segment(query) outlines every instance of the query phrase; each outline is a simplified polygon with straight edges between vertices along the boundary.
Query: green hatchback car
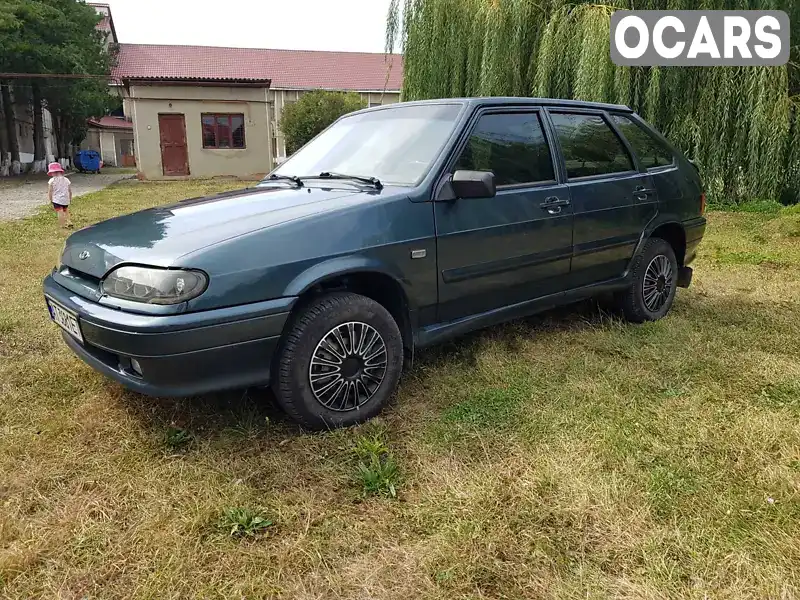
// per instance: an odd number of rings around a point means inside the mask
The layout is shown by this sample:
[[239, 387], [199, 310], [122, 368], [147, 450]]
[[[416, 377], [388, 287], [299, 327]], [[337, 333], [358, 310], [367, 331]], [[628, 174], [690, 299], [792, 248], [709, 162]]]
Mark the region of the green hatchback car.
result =
[[61, 327], [65, 343], [90, 366], [140, 393], [162, 396], [185, 396], [232, 388], [271, 385], [284, 411], [306, 427], [323, 428], [354, 424], [374, 416], [386, 405], [416, 350], [472, 330], [603, 293], [613, 292], [624, 315], [632, 322], [660, 319], [670, 310], [677, 288], [690, 285], [693, 259], [705, 229], [703, 189], [696, 168], [657, 132], [625, 106], [528, 98], [474, 98], [403, 103], [355, 112], [336, 121], [255, 187], [141, 211], [89, 226], [69, 237], [57, 268], [43, 282], [50, 317]]

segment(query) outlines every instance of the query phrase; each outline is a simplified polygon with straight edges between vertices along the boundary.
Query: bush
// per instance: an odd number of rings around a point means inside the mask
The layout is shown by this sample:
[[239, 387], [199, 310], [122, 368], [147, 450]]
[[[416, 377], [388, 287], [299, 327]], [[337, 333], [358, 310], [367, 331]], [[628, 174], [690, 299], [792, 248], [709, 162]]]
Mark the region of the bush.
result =
[[285, 107], [282, 113], [279, 126], [285, 138], [287, 154], [292, 154], [342, 115], [364, 108], [365, 104], [358, 94], [324, 91], [312, 91], [301, 96], [298, 101]]

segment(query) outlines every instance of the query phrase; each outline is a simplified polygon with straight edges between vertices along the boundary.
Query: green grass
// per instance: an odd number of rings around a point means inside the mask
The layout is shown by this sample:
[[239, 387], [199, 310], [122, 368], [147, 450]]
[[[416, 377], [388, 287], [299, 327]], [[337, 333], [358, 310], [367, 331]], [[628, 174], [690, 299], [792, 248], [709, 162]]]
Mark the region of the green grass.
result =
[[784, 205], [775, 200], [752, 200], [744, 202], [719, 205], [710, 205], [711, 210], [726, 210], [732, 212], [761, 213], [766, 214], [776, 214], [784, 210]]
[[369, 435], [364, 435], [357, 438], [353, 450], [356, 460], [354, 475], [354, 479], [362, 497], [377, 496], [396, 498], [400, 480], [400, 474], [398, 465], [385, 440], [385, 433], [380, 431]]
[[[49, 321], [41, 296], [41, 279], [52, 268], [64, 239], [50, 211], [0, 227], [0, 598], [631, 598], [796, 598], [800, 590], [800, 211], [785, 209], [775, 212], [712, 212], [691, 289], [680, 291], [673, 311], [663, 321], [633, 327], [587, 303], [491, 329], [418, 354], [414, 370], [405, 374], [397, 399], [375, 423], [316, 435], [301, 432], [281, 415], [267, 392], [251, 391], [175, 400], [140, 397], [103, 378], [72, 356]], [[235, 182], [127, 183], [73, 201], [73, 218], [80, 227], [115, 214], [243, 185]]]
[[260, 511], [249, 508], [236, 507], [225, 509], [217, 525], [220, 529], [224, 530], [232, 537], [252, 537], [258, 534], [263, 533], [270, 527], [274, 525], [274, 522], [261, 514]]
[[173, 451], [181, 450], [190, 444], [192, 440], [191, 434], [182, 428], [170, 426], [165, 433], [165, 444], [167, 448]]

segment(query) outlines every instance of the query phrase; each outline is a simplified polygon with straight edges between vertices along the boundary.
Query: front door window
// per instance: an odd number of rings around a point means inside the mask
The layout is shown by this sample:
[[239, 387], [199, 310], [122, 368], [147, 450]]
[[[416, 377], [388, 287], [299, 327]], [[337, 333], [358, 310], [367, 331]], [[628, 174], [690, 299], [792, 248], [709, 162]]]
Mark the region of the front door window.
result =
[[496, 186], [527, 184], [555, 180], [552, 160], [538, 113], [509, 113], [507, 114], [489, 114], [482, 116], [470, 137], [457, 162], [454, 170], [492, 171], [495, 175]]

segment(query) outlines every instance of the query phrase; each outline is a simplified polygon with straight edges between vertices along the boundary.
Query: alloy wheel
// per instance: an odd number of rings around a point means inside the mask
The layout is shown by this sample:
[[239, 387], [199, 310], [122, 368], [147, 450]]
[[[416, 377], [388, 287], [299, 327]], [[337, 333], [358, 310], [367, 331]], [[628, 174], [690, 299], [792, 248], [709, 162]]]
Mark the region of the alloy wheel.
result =
[[387, 349], [383, 338], [375, 328], [363, 322], [349, 322], [336, 326], [324, 335], [314, 351], [309, 368], [309, 380], [312, 392], [317, 400], [328, 409], [336, 411], [345, 411], [356, 410], [371, 399], [380, 386], [387, 371]]
[[661, 254], [654, 257], [649, 264], [645, 272], [642, 288], [644, 303], [648, 310], [654, 313], [662, 309], [670, 297], [672, 290], [674, 277], [673, 268], [670, 261], [667, 256]]

